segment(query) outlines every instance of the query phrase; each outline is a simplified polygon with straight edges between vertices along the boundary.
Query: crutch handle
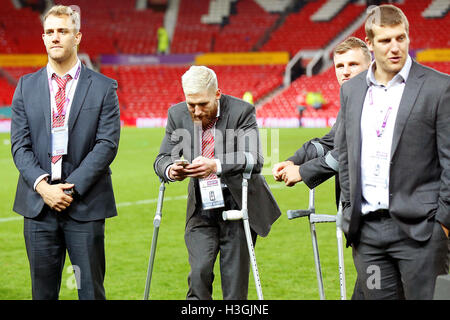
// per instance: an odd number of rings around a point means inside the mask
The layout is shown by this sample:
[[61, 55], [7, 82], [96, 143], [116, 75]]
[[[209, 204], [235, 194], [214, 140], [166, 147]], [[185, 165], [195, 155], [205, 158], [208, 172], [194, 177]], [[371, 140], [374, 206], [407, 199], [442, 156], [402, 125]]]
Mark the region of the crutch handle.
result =
[[317, 223], [332, 222], [336, 222], [336, 215], [318, 214], [311, 214], [310, 217], [310, 222], [313, 223]]
[[227, 211], [223, 211], [222, 216], [224, 221], [229, 220], [239, 220], [243, 218], [243, 214], [242, 210], [229, 210]]
[[308, 209], [304, 210], [288, 210], [287, 213], [288, 219], [293, 219], [301, 217], [308, 217], [315, 211], [309, 210], [311, 209]]

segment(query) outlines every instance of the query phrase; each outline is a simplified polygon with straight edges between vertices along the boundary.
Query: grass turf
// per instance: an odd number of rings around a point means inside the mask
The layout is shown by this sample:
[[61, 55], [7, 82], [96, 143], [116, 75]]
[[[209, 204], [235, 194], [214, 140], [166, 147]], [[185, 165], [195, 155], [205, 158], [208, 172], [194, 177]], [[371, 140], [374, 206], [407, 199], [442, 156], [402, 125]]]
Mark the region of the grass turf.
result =
[[[144, 290], [153, 229], [152, 221], [156, 210], [156, 199], [158, 195], [159, 180], [153, 171], [153, 161], [157, 154], [164, 132], [163, 128], [141, 129], [124, 127], [122, 132], [118, 155], [112, 165], [112, 176], [119, 215], [106, 221], [105, 235], [106, 257], [106, 269], [105, 288], [108, 299], [127, 300], [142, 299]], [[270, 174], [271, 168], [275, 162], [284, 160], [307, 140], [325, 134], [329, 129], [302, 129], [261, 129], [261, 135], [266, 158], [264, 173], [283, 214], [274, 224], [268, 238], [258, 238], [255, 249], [264, 298], [276, 300], [319, 299], [309, 227], [306, 219], [288, 220], [286, 214], [287, 209], [308, 208], [308, 189], [303, 183], [291, 188], [275, 182]], [[12, 211], [18, 172], [13, 163], [10, 151], [9, 134], [0, 133], [0, 300], [31, 299], [31, 287], [28, 262], [23, 237], [23, 219]], [[187, 180], [167, 185], [150, 294], [150, 299], [167, 300], [184, 299], [187, 291], [187, 277], [189, 266], [184, 240], [184, 232]], [[317, 231], [326, 299], [340, 299], [335, 223], [317, 224]], [[334, 178], [316, 188], [316, 213], [335, 214]], [[69, 269], [70, 261], [67, 256], [61, 287], [60, 299], [77, 299], [77, 293], [73, 285], [74, 278]], [[356, 275], [352, 261], [350, 248], [346, 248], [344, 252], [346, 273], [347, 299], [351, 296]], [[219, 268], [216, 262], [213, 299], [222, 299]], [[253, 278], [250, 271], [249, 299], [257, 299]]]

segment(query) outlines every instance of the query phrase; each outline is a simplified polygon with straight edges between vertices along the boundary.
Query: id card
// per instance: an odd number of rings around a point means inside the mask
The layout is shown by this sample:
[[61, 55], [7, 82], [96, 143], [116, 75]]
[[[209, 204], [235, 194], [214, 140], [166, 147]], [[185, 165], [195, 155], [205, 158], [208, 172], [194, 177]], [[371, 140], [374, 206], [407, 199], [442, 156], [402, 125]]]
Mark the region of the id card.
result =
[[56, 128], [52, 128], [52, 156], [60, 156], [65, 155], [67, 154], [68, 144], [68, 128], [66, 127], [58, 127]]
[[224, 200], [221, 186], [220, 177], [215, 179], [200, 179], [199, 182], [200, 189], [202, 201], [203, 210], [205, 210], [224, 207]]
[[367, 184], [372, 186], [376, 188], [386, 189], [388, 188], [389, 166], [389, 161], [388, 154], [384, 152], [380, 151], [374, 150], [370, 158], [368, 165], [369, 170], [367, 170], [365, 178], [367, 182]]

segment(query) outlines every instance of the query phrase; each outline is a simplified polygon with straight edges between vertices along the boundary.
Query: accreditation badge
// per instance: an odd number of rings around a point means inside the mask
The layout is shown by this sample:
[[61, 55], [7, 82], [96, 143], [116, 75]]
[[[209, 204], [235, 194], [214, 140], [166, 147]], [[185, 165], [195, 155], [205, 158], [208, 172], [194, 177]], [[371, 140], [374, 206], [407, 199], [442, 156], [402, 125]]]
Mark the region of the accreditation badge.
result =
[[52, 156], [60, 156], [65, 155], [67, 154], [68, 144], [68, 129], [65, 125], [64, 127], [60, 127], [52, 128], [51, 132], [52, 138]]
[[207, 210], [211, 209], [224, 207], [224, 201], [221, 184], [220, 178], [215, 178], [213, 179], [200, 179], [199, 182], [200, 189], [202, 201], [202, 206], [203, 210]]

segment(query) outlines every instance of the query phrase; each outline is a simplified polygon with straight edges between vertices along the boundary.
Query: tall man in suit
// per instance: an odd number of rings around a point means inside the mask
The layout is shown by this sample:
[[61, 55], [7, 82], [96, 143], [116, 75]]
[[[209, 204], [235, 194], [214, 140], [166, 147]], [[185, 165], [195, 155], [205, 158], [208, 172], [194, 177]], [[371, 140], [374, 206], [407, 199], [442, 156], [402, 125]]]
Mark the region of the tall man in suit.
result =
[[[269, 232], [272, 224], [281, 214], [277, 204], [261, 172], [263, 161], [254, 107], [247, 102], [221, 93], [214, 71], [203, 66], [192, 66], [182, 77], [182, 85], [186, 100], [173, 106], [169, 110], [165, 136], [154, 164], [155, 172], [165, 181], [180, 181], [189, 177], [185, 240], [188, 251], [191, 270], [189, 274], [187, 299], [211, 299], [214, 263], [219, 252], [223, 299], [246, 299], [248, 291], [249, 259], [246, 239], [242, 221], [223, 221], [222, 214], [223, 210], [239, 209], [241, 205], [242, 191], [242, 176], [245, 166], [244, 152], [251, 153], [256, 163], [249, 183], [248, 196], [249, 221], [254, 243], [257, 235], [266, 236]], [[183, 166], [175, 162], [182, 156], [191, 163]], [[212, 199], [206, 196], [212, 191], [217, 195]], [[216, 189], [212, 190], [207, 187], [216, 185]]]
[[105, 218], [117, 215], [109, 167], [117, 153], [120, 131], [120, 116], [115, 81], [86, 68], [77, 57], [77, 47], [81, 40], [79, 13], [66, 6], [55, 6], [49, 10], [43, 19], [44, 32], [42, 36], [48, 55], [48, 65], [35, 73], [26, 75], [19, 80], [12, 103], [11, 143], [13, 160], [20, 173], [13, 210], [24, 216], [24, 235], [31, 273], [33, 299], [58, 299], [62, 273], [67, 249], [74, 270], [80, 299], [106, 299], [103, 283], [105, 272], [104, 231]]
[[342, 190], [343, 226], [348, 245], [352, 246], [354, 261], [366, 299], [432, 299], [437, 275], [448, 273], [448, 229], [450, 225], [450, 138], [450, 77], [414, 62], [409, 55], [409, 23], [402, 11], [393, 5], [384, 5], [371, 9], [366, 20], [366, 41], [376, 57], [369, 69], [350, 80], [341, 87], [341, 121], [336, 136], [336, 142], [339, 152], [339, 172]]

